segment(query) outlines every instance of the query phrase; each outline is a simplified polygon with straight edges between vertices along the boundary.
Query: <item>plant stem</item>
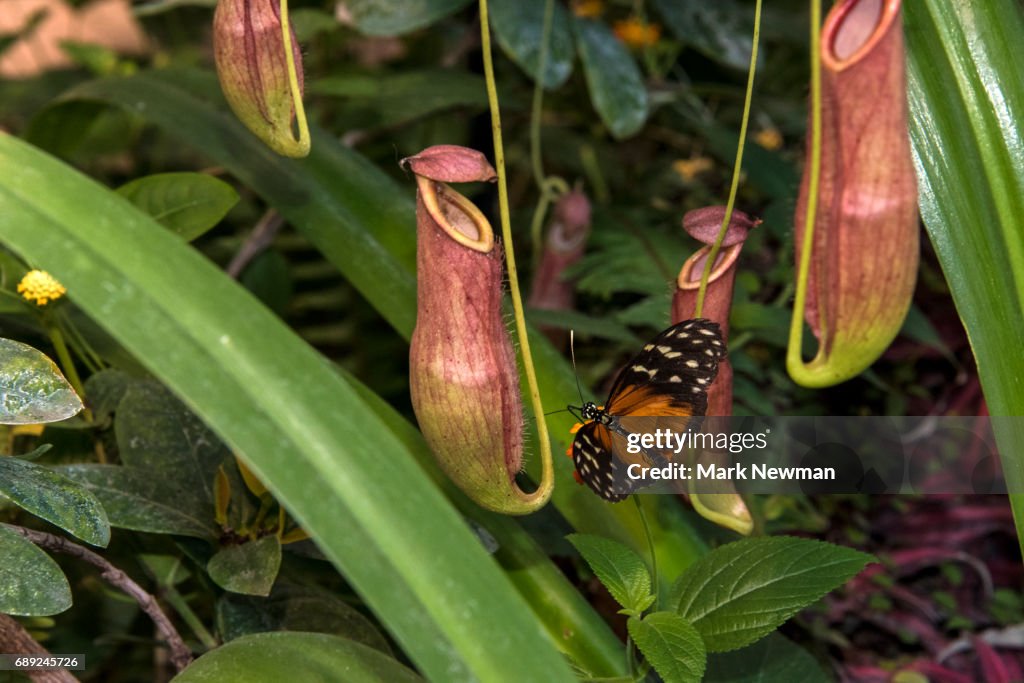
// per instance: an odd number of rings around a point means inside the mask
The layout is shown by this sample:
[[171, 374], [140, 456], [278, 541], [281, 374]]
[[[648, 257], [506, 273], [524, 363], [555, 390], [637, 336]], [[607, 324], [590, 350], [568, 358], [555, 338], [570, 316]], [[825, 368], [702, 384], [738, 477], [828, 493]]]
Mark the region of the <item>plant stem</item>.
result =
[[[60, 362], [63, 371], [72, 387], [82, 400], [85, 401], [85, 394], [84, 387], [65, 342], [63, 334], [58, 324], [47, 317], [44, 323], [49, 337]], [[86, 420], [91, 423], [94, 419], [91, 410], [86, 407], [82, 412]]]
[[174, 609], [193, 632], [202, 645], [209, 650], [216, 648], [219, 644], [217, 640], [210, 632], [191, 608], [183, 596], [172, 586], [164, 586], [161, 593], [168, 604]]
[[512, 239], [506, 174], [499, 105], [494, 73], [489, 24], [487, 0], [479, 0], [481, 31], [481, 42], [487, 91], [491, 115], [496, 170], [498, 178], [499, 209], [507, 271], [518, 339], [537, 428], [542, 468], [542, 475], [537, 489], [528, 496], [529, 503], [541, 508], [550, 497], [554, 483], [554, 476], [550, 442], [535, 370], [532, 358], [519, 286]]
[[651, 572], [652, 592], [655, 597], [655, 601], [653, 605], [653, 610], [657, 612], [660, 602], [660, 595], [658, 575], [657, 560], [653, 537], [648, 524], [645, 512], [639, 502], [637, 497], [633, 495], [633, 501], [640, 517], [647, 541], [649, 551], [651, 558]]
[[751, 107], [753, 87], [756, 73], [762, 5], [761, 0], [756, 0], [753, 38], [739, 139], [725, 215], [718, 234], [705, 262], [695, 306], [695, 317], [701, 317], [709, 279], [731, 219], [738, 190]]
[[811, 65], [811, 157], [805, 220], [793, 312], [791, 322], [786, 361], [789, 373], [795, 379], [806, 374], [806, 367], [802, 357], [803, 323], [805, 312], [808, 281], [819, 194], [822, 138], [822, 96], [820, 60], [821, 25], [821, 0], [811, 0], [811, 34], [810, 39]]
[[8, 524], [2, 524], [3, 527], [22, 536], [36, 545], [51, 551], [67, 554], [78, 558], [100, 569], [102, 578], [131, 597], [150, 618], [167, 643], [171, 653], [171, 661], [177, 671], [182, 671], [192, 660], [191, 652], [170, 620], [160, 607], [154, 596], [146, 591], [124, 572], [96, 553], [63, 537]]
[[[20, 622], [5, 614], [0, 613], [0, 652], [7, 653], [19, 653], [23, 656], [30, 655], [40, 657], [51, 657], [51, 653], [36, 641]], [[49, 671], [38, 671], [30, 672], [29, 679], [34, 683], [78, 683], [79, 679], [66, 669], [57, 669]], [[10, 679], [3, 677], [3, 681], [20, 679]]]
[[535, 80], [531, 113], [530, 136], [530, 152], [533, 175], [540, 194], [531, 223], [531, 243], [533, 248], [534, 266], [538, 268], [542, 252], [542, 230], [544, 217], [551, 202], [569, 191], [568, 184], [561, 178], [556, 177], [548, 178], [544, 173], [541, 149], [541, 126], [544, 80], [550, 45], [554, 4], [553, 0], [546, 0], [540, 52], [538, 58], [538, 76]]
[[545, 177], [542, 164], [540, 134], [540, 121], [542, 113], [543, 91], [552, 25], [554, 0], [546, 0], [545, 4], [540, 52], [538, 56], [538, 64], [533, 95], [531, 115], [530, 138], [531, 163], [535, 182], [541, 192], [545, 193]]

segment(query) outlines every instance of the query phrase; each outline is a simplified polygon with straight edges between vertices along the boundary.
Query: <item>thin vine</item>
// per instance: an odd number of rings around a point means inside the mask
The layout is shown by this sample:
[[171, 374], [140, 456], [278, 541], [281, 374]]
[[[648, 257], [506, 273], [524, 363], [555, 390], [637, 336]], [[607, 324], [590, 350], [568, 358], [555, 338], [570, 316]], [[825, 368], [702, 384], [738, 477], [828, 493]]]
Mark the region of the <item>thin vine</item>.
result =
[[536, 420], [542, 468], [542, 473], [538, 488], [528, 496], [528, 503], [537, 508], [542, 507], [550, 497], [554, 483], [554, 475], [550, 442], [535, 369], [530, 348], [513, 247], [504, 152], [499, 104], [494, 72], [487, 0], [479, 0], [481, 31], [481, 43], [487, 92], [491, 116], [499, 203], [500, 220], [515, 324], [532, 407]]

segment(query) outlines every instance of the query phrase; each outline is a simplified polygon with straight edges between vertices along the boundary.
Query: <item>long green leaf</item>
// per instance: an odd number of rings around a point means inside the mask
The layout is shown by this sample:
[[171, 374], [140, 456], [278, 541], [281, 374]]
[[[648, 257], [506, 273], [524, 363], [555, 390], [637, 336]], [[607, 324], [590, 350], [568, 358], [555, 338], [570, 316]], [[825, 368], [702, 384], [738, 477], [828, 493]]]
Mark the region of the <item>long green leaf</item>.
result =
[[[1019, 57], [1020, 36], [1024, 34], [1024, 10], [1014, 0], [924, 0], [906, 4], [910, 129], [919, 182], [921, 212], [969, 337], [990, 413], [995, 416], [1024, 416], [1024, 355], [1019, 352], [1024, 333], [1024, 233], [1021, 229], [1024, 203], [1024, 68]], [[1024, 492], [1024, 422], [1020, 418], [993, 421], [1009, 491]], [[1019, 538], [1024, 539], [1024, 496], [1011, 496]]]
[[569, 670], [507, 580], [397, 438], [325, 360], [207, 260], [120, 197], [9, 135], [0, 136], [0, 239], [30, 261], [52, 272], [69, 288], [71, 298], [139, 358], [252, 464], [257, 476], [268, 483], [372, 607], [422, 670], [436, 680], [502, 679], [511, 676], [519, 680], [571, 680]]
[[[271, 153], [227, 112], [214, 79], [209, 73], [166, 71], [90, 82], [68, 93], [66, 101], [97, 100], [135, 111], [185, 143], [205, 152], [273, 205], [322, 252], [407, 340], [415, 323], [415, 224], [412, 182], [406, 187], [397, 184], [367, 160], [323, 132], [313, 131], [313, 149], [308, 159], [301, 161], [284, 159]], [[556, 484], [553, 503], [578, 531], [610, 536], [646, 553], [647, 543], [640, 518], [633, 506], [607, 504], [574, 482], [571, 459], [556, 456]], [[646, 496], [643, 502], [654, 537], [659, 567], [669, 574], [678, 574], [708, 548], [680, 511], [677, 501], [661, 496]], [[542, 394], [549, 409], [579, 401], [572, 368], [543, 335], [532, 333], [530, 339]], [[565, 412], [547, 417], [559, 453], [567, 448], [574, 419]], [[537, 459], [527, 461], [527, 471], [534, 476], [540, 471]]]

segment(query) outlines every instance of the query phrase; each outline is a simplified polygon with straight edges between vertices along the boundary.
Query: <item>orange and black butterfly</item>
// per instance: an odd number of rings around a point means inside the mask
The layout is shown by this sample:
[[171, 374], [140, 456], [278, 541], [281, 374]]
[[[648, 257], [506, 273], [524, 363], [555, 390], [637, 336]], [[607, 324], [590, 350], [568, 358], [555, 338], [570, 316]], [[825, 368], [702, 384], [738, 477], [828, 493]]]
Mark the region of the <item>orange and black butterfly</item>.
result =
[[602, 498], [614, 502], [624, 500], [631, 491], [626, 470], [633, 461], [648, 465], [665, 464], [659, 454], [643, 452], [634, 458], [627, 456], [624, 445], [629, 433], [622, 423], [623, 418], [642, 417], [664, 417], [687, 418], [687, 427], [702, 418], [707, 410], [707, 390], [717, 376], [719, 362], [728, 354], [718, 324], [705, 319], [689, 319], [666, 329], [647, 344], [618, 374], [604, 407], [588, 401], [581, 407], [568, 407], [584, 424], [578, 427], [570, 452], [574, 462], [577, 481], [586, 484]]

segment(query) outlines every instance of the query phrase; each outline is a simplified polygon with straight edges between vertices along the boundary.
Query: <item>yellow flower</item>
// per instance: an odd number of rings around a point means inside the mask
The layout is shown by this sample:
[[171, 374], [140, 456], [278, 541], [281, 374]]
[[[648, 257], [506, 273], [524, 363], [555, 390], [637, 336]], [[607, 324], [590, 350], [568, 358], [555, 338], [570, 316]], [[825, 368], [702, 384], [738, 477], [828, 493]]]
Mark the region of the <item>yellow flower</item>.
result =
[[782, 135], [777, 129], [770, 127], [762, 130], [755, 134], [754, 139], [757, 144], [770, 151], [774, 151], [780, 149], [783, 143]]
[[66, 293], [66, 288], [48, 273], [41, 270], [30, 270], [22, 279], [17, 286], [17, 290], [27, 301], [34, 302], [39, 306], [45, 306], [48, 302], [58, 299]]
[[627, 45], [633, 48], [643, 48], [654, 44], [659, 40], [661, 33], [660, 25], [645, 23], [634, 16], [626, 20], [616, 22], [613, 27], [614, 34]]
[[713, 168], [713, 161], [707, 157], [700, 156], [687, 159], [680, 159], [673, 162], [672, 167], [675, 172], [686, 182], [691, 182], [701, 173], [709, 170]]
[[575, 16], [583, 18], [596, 18], [601, 16], [604, 10], [604, 5], [603, 0], [574, 0], [572, 3], [572, 10]]

